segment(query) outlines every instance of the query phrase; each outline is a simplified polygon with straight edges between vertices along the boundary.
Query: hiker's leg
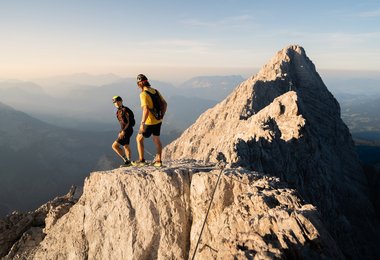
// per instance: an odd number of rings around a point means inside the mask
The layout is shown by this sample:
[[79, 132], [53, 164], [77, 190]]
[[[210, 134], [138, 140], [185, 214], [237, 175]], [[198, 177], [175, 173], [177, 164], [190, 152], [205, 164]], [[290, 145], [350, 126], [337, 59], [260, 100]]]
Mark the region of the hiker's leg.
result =
[[119, 143], [115, 141], [112, 145], [112, 148], [120, 157], [124, 159], [124, 153], [122, 149], [121, 150], [120, 145]]
[[144, 139], [143, 135], [139, 133], [136, 137], [137, 146], [139, 155], [139, 160], [143, 160], [144, 158]]
[[131, 160], [131, 153], [130, 146], [128, 145], [126, 145], [124, 146], [125, 154], [128, 160]]
[[156, 147], [156, 156], [155, 160], [157, 161], [161, 161], [162, 149], [162, 144], [160, 140], [160, 136], [157, 136], [153, 135], [153, 141]]

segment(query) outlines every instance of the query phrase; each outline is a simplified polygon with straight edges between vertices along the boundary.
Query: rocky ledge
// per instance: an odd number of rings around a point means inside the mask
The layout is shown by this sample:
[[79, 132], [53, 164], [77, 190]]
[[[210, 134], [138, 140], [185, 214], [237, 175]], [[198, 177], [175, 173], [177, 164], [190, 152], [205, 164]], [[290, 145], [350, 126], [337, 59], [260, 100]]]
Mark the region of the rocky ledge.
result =
[[[61, 198], [62, 208], [58, 202], [52, 206], [43, 206], [46, 210], [37, 231], [35, 225], [25, 224], [19, 234], [10, 239], [10, 232], [1, 232], [0, 247], [5, 249], [4, 238], [8, 233], [7, 251], [2, 251], [4, 258], [56, 259], [187, 259], [192, 257], [195, 249], [217, 179], [221, 169], [214, 165], [207, 165], [193, 161], [182, 160], [168, 163], [165, 168], [157, 169], [151, 167], [137, 168], [133, 167], [93, 173], [86, 179], [82, 195], [76, 203]], [[293, 258], [318, 259], [344, 259], [342, 253], [322, 223], [318, 211], [314, 206], [304, 203], [295, 190], [289, 188], [276, 177], [271, 177], [241, 168], [231, 168], [227, 166], [222, 173], [195, 258], [200, 259], [238, 259], [247, 258], [254, 259]], [[0, 230], [12, 230], [9, 220], [12, 216], [0, 223]], [[35, 241], [27, 246], [20, 246], [21, 241], [27, 236], [29, 241]], [[37, 211], [28, 213], [31, 220], [36, 215]]]

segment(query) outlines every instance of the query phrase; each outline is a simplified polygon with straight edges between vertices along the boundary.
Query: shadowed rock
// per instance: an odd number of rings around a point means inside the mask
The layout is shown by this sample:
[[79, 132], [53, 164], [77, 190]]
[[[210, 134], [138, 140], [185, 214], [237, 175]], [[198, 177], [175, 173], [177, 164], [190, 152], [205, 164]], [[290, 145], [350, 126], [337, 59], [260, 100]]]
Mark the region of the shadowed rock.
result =
[[49, 231], [50, 227], [54, 225], [58, 219], [68, 212], [71, 207], [78, 201], [78, 191], [74, 185], [68, 194], [56, 198], [41, 206], [37, 210], [25, 213], [14, 212], [3, 219], [0, 219], [0, 257], [6, 256], [5, 259], [12, 259], [21, 256], [27, 259], [31, 258], [35, 249], [44, 238], [46, 233]]
[[257, 75], [243, 82], [223, 101], [201, 115], [198, 120], [177, 139], [164, 149], [164, 158], [176, 159], [191, 158], [208, 162], [213, 161], [217, 152], [223, 152], [229, 162], [236, 166], [241, 166], [277, 176], [297, 190], [306, 201], [315, 205], [322, 214], [323, 221], [344, 252], [349, 257], [377, 258], [380, 253], [376, 253], [379, 243], [379, 224], [369, 197], [368, 184], [359, 162], [349, 130], [340, 117], [340, 108], [338, 102], [328, 90], [302, 47], [298, 46], [291, 46], [280, 51], [261, 69]]

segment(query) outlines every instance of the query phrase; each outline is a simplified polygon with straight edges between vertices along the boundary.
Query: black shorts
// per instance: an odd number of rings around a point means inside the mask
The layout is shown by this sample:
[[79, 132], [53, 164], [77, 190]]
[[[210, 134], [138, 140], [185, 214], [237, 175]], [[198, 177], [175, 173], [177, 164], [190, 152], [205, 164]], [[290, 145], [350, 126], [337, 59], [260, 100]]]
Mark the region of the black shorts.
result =
[[146, 125], [145, 130], [143, 134], [143, 135], [145, 138], [149, 138], [152, 134], [155, 136], [160, 136], [160, 132], [162, 123], [160, 122], [159, 124], [151, 125]]
[[133, 132], [133, 130], [129, 130], [131, 131], [126, 131], [123, 137], [121, 139], [119, 135], [117, 139], [116, 138], [116, 142], [123, 146], [131, 144], [130, 143], [130, 137], [132, 136]]

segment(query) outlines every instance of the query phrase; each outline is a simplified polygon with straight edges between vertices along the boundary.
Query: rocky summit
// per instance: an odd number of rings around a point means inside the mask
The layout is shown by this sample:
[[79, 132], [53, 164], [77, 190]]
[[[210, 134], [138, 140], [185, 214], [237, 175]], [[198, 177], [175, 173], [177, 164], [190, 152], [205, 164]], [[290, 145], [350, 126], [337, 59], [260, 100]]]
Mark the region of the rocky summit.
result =
[[245, 167], [278, 177], [297, 190], [306, 201], [316, 206], [321, 213], [323, 221], [347, 257], [362, 258], [380, 257], [376, 252], [379, 245], [379, 226], [372, 202], [370, 201], [367, 180], [360, 165], [349, 130], [341, 119], [339, 104], [324, 84], [314, 65], [301, 46], [290, 46], [280, 51], [254, 76], [241, 83], [226, 99], [201, 115], [197, 121], [182, 134], [182, 136], [166, 147], [163, 154], [168, 159], [191, 158], [208, 162], [214, 162], [217, 153], [223, 152], [231, 165]]
[[190, 259], [295, 259], [380, 259], [379, 220], [369, 195], [368, 184], [357, 157], [349, 130], [341, 120], [339, 104], [325, 86], [314, 65], [300, 46], [289, 46], [279, 52], [254, 76], [241, 83], [226, 99], [201, 115], [197, 121], [176, 140], [164, 149], [165, 167], [160, 169], [149, 166], [141, 168], [132, 167], [92, 173], [85, 181], [82, 195], [73, 191], [42, 206], [34, 212], [13, 214], [0, 221], [0, 257], [7, 259]]
[[[29, 219], [28, 223], [18, 224], [23, 230], [26, 235], [11, 247], [5, 259], [19, 258], [32, 259], [187, 259], [192, 258], [219, 173], [221, 169], [212, 164], [205, 165], [190, 161], [176, 161], [159, 170], [152, 167], [138, 168], [123, 168], [110, 171], [93, 173], [86, 179], [83, 194], [75, 205], [65, 206], [66, 210], [57, 210], [58, 205], [53, 203], [44, 214], [47, 223], [33, 224], [33, 219], [38, 216], [31, 213], [23, 218]], [[324, 226], [315, 207], [302, 201], [295, 190], [290, 189], [276, 178], [240, 168], [225, 168], [215, 193], [200, 244], [194, 259], [286, 259], [305, 258], [318, 259], [343, 259], [344, 257], [337, 245]], [[12, 226], [12, 221], [8, 220], [8, 229], [16, 231]], [[63, 202], [67, 203], [66, 199], [56, 198]], [[5, 238], [0, 237], [0, 244]], [[61, 211], [67, 214], [56, 214]]]

